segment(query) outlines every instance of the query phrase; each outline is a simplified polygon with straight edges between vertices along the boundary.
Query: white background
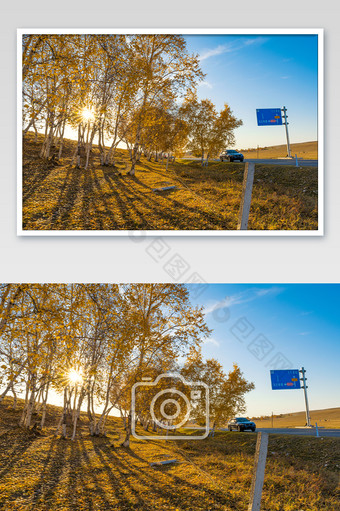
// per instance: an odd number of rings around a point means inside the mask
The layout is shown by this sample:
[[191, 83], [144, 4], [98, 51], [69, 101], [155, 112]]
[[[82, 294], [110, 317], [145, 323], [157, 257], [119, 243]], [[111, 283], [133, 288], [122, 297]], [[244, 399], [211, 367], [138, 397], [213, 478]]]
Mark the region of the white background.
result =
[[[195, 271], [207, 282], [339, 282], [340, 223], [339, 210], [340, 165], [338, 158], [340, 147], [339, 112], [340, 36], [338, 25], [340, 7], [333, 1], [289, 0], [281, 3], [264, 0], [255, 2], [251, 0], [229, 4], [225, 1], [211, 0], [207, 2], [175, 0], [168, 3], [157, 1], [100, 2], [63, 0], [50, 4], [45, 0], [26, 2], [18, 0], [9, 7], [1, 7], [0, 55], [1, 77], [0, 142], [1, 146], [0, 179], [0, 281], [13, 282], [148, 282], [175, 281], [163, 268], [169, 259], [177, 254], [186, 261], [188, 268], [179, 281], [186, 281]], [[104, 237], [16, 237], [16, 28], [68, 28], [74, 28], [174, 28], [325, 28], [325, 237], [319, 237], [193, 237], [169, 237], [165, 239], [168, 246], [168, 253], [159, 261], [153, 259], [155, 245], [151, 245], [155, 238]]]

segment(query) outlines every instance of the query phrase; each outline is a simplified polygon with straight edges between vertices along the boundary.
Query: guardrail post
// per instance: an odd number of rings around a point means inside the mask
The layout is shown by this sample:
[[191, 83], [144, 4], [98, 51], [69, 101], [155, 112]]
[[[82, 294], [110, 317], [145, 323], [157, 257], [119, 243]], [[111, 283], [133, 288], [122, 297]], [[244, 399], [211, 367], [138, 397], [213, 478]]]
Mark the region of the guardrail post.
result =
[[251, 202], [253, 183], [254, 179], [255, 165], [254, 163], [246, 163], [245, 166], [242, 193], [241, 203], [238, 222], [237, 229], [240, 230], [247, 230]]
[[253, 473], [253, 476], [250, 494], [250, 500], [248, 508], [248, 511], [260, 511], [260, 507], [261, 501], [265, 470], [266, 461], [268, 446], [268, 433], [264, 432], [259, 432], [257, 436], [257, 440]]

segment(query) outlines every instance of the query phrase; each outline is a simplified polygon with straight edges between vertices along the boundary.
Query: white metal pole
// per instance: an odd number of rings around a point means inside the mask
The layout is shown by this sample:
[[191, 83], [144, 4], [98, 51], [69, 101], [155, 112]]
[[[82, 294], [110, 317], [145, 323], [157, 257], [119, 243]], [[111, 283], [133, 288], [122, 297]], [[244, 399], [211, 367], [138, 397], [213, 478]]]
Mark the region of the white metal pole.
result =
[[306, 382], [307, 378], [305, 376], [306, 371], [305, 370], [303, 366], [300, 371], [302, 373], [302, 377], [301, 379], [303, 382], [304, 396], [305, 400], [306, 412], [306, 422], [308, 427], [312, 426], [311, 425], [309, 407], [307, 395], [307, 388]]
[[289, 138], [288, 129], [288, 123], [287, 119], [288, 117], [286, 113], [287, 111], [286, 107], [285, 106], [282, 108], [283, 114], [284, 112], [285, 128], [286, 131], [287, 147], [288, 156], [290, 159], [291, 155], [290, 142]]
[[237, 229], [240, 230], [247, 230], [250, 209], [254, 177], [255, 168], [255, 164], [251, 162], [249, 164], [248, 161], [245, 165], [242, 193], [241, 203], [238, 222]]
[[248, 511], [260, 511], [263, 484], [264, 482], [265, 470], [268, 447], [268, 433], [264, 432], [259, 432], [257, 436], [257, 440], [253, 473], [253, 475], [250, 493], [250, 500], [248, 508]]

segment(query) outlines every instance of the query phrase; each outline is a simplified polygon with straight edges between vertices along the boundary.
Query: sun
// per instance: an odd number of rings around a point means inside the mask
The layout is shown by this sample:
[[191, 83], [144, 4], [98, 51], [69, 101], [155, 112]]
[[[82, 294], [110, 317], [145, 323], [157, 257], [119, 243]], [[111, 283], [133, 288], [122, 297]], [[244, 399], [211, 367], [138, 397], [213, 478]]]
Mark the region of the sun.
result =
[[88, 122], [89, 121], [94, 120], [94, 112], [90, 109], [86, 107], [82, 109], [81, 113], [81, 117], [84, 121]]
[[69, 370], [67, 374], [67, 379], [70, 383], [74, 385], [82, 383], [83, 379], [83, 376], [80, 370], [77, 370], [73, 368]]

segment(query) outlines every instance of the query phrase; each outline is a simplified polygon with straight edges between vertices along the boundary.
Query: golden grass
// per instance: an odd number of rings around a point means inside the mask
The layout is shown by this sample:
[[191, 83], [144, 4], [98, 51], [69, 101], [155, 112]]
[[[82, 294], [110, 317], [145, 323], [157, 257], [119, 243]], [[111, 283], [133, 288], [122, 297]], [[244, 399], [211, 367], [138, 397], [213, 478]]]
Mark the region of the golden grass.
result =
[[[78, 438], [74, 442], [53, 437], [55, 419], [60, 410], [56, 407], [49, 407], [47, 426], [44, 436], [39, 436], [16, 427], [22, 405], [20, 401], [18, 411], [7, 409], [12, 400], [8, 399], [0, 407], [0, 508], [6, 511], [32, 510], [43, 511], [98, 510], [185, 511], [241, 511], [247, 509], [255, 448], [256, 435], [248, 433], [217, 432], [214, 438], [200, 441], [189, 440], [173, 442], [158, 441], [154, 436], [148, 441], [138, 441], [133, 438], [129, 449], [118, 447], [124, 434], [119, 419], [111, 418], [108, 424], [108, 437], [94, 439], [87, 434], [87, 418], [82, 414]], [[284, 436], [274, 435], [270, 438], [261, 511], [335, 511], [339, 509], [339, 464], [340, 442], [338, 438], [317, 439], [312, 437]], [[178, 460], [177, 464], [154, 468], [149, 465], [154, 461], [174, 458]]]
[[[312, 410], [310, 413], [312, 425], [316, 423], [321, 427], [332, 429], [336, 428], [340, 428], [340, 408], [330, 408], [332, 409]], [[299, 427], [305, 426], [306, 418], [305, 412], [298, 412], [283, 414], [280, 416], [274, 416], [274, 428]], [[267, 417], [265, 418], [256, 418], [256, 425], [260, 428], [266, 428], [271, 427], [271, 417]]]
[[[208, 168], [202, 168], [199, 162], [179, 160], [165, 169], [165, 163], [148, 162], [144, 157], [136, 167], [136, 177], [126, 176], [126, 170], [129, 165], [127, 152], [119, 149], [116, 168], [99, 166], [98, 151], [95, 147], [90, 170], [76, 169], [70, 165], [74, 141], [65, 141], [65, 156], [59, 165], [40, 160], [38, 155], [41, 142], [35, 143], [29, 133], [24, 152], [23, 167], [23, 230], [235, 230], [237, 226], [243, 179], [244, 165], [240, 163], [211, 163]], [[267, 165], [256, 165], [256, 171], [248, 229], [256, 230], [317, 230], [317, 211], [318, 177], [316, 168]], [[175, 184], [175, 191], [156, 193], [152, 189]]]
[[[252, 159], [255, 158], [265, 159], [276, 158], [285, 158], [287, 155], [287, 145], [276, 145], [278, 146], [261, 147], [258, 152], [256, 148], [249, 150], [242, 150], [242, 152], [246, 158]], [[298, 158], [309, 159], [318, 159], [318, 141], [313, 141], [311, 142], [307, 142], [301, 143], [291, 144], [291, 153], [294, 157], [297, 153]]]

